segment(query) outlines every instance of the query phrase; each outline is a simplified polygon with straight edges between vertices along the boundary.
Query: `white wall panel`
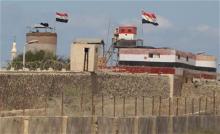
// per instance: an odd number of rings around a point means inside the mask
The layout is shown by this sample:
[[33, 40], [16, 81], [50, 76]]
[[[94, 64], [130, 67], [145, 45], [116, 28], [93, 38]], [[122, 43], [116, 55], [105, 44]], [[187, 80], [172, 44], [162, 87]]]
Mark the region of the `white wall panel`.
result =
[[119, 57], [119, 61], [144, 61], [148, 62], [146, 61], [151, 62], [175, 62], [175, 55], [160, 55], [160, 58], [152, 58], [148, 57], [148, 54], [144, 55], [142, 54], [138, 55], [128, 54], [120, 54]]
[[179, 60], [177, 56], [176, 55], [176, 60], [175, 61], [179, 63], [182, 63], [190, 65], [195, 66], [195, 60], [189, 58], [187, 62], [186, 57], [180, 57], [180, 58]]
[[197, 62], [196, 60], [196, 66], [203, 67], [209, 67], [216, 68], [216, 61], [202, 61], [198, 60]]
[[131, 40], [135, 39], [135, 34], [119, 34], [119, 39], [122, 39]]
[[[177, 55], [176, 57], [176, 52], [172, 53], [174, 54], [166, 52], [167, 53], [159, 56], [161, 57], [157, 58], [155, 56], [156, 52], [150, 52], [152, 51], [156, 51], [153, 49], [133, 49], [127, 48], [125, 49], [121, 49], [124, 50], [123, 52], [119, 54], [119, 61], [137, 61], [154, 62], [173, 62], [187, 64], [193, 66], [207, 67], [216, 68], [216, 61], [199, 60], [195, 60], [192, 55], [191, 56], [189, 52], [188, 58], [189, 57], [187, 62], [186, 56], [188, 55], [181, 55], [180, 59], [179, 60]], [[149, 53], [154, 53], [153, 58], [151, 58], [149, 57]], [[160, 51], [156, 53], [160, 53], [163, 51]], [[166, 51], [162, 52], [165, 53], [165, 52]], [[186, 54], [188, 54], [187, 52]]]

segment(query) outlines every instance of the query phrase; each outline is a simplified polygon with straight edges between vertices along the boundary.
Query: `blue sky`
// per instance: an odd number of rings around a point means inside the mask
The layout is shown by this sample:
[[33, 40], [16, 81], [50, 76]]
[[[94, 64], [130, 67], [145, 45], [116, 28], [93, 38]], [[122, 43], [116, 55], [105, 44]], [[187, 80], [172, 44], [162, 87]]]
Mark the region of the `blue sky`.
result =
[[[52, 27], [56, 26], [56, 31], [58, 35], [57, 53], [58, 55], [68, 57], [70, 45], [72, 41], [77, 38], [90, 37], [107, 39], [108, 25], [110, 21], [110, 34], [111, 36], [114, 28], [122, 24], [130, 24], [137, 25], [139, 29], [139, 37], [144, 37], [144, 42], [146, 46], [163, 47], [170, 47], [186, 51], [195, 52], [201, 52], [205, 51], [208, 54], [220, 57], [219, 24], [219, 1], [124, 1], [66, 1], [62, 0], [28, 1], [11, 1], [1, 0], [0, 10], [1, 24], [0, 26], [1, 32], [0, 40], [2, 65], [5, 65], [10, 58], [10, 51], [13, 38], [16, 35], [17, 49], [21, 54], [23, 46], [25, 42], [25, 34], [28, 30], [27, 27], [40, 22], [48, 22]], [[143, 26], [144, 34], [141, 34], [141, 11], [142, 9], [153, 12], [157, 15], [159, 26], [157, 27], [147, 24]], [[55, 23], [55, 11], [68, 12], [70, 19], [69, 23], [65, 24], [59, 23]], [[110, 42], [110, 35], [109, 37], [109, 44]]]

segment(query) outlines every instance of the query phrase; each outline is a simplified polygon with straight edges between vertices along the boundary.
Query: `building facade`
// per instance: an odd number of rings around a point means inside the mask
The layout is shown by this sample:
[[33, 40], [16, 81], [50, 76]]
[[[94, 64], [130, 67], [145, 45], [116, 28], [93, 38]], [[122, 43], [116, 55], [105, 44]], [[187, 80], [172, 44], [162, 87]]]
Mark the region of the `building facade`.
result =
[[74, 72], [85, 72], [83, 71], [94, 72], [97, 68], [98, 62], [98, 58], [100, 53], [100, 49], [103, 44], [104, 44], [104, 41], [100, 39], [76, 39], [76, 41], [71, 45], [70, 66], [70, 70]]
[[[114, 35], [113, 42], [116, 49], [118, 49], [118, 62], [117, 71], [123, 72], [138, 73], [142, 73], [165, 74], [172, 74], [182, 76], [190, 76], [194, 78], [216, 79], [216, 74], [217, 62], [216, 57], [210, 55], [200, 54], [195, 54], [188, 52], [177, 50], [170, 48], [158, 48], [147, 46], [139, 45], [141, 40], [136, 38], [136, 29], [133, 27], [124, 26], [120, 27], [116, 31]], [[126, 35], [126, 34], [130, 28], [130, 32], [129, 39]], [[143, 40], [142, 43], [143, 45]]]
[[144, 72], [162, 74], [170, 74], [183, 75], [185, 71], [189, 73], [186, 74], [192, 74], [196, 77], [215, 79], [216, 77], [216, 59], [214, 56], [206, 55], [199, 55], [188, 52], [185, 52], [173, 49], [167, 48], [150, 48], [145, 47], [141, 48], [119, 48], [119, 67], [125, 71], [135, 73], [135, 72], [144, 73]]

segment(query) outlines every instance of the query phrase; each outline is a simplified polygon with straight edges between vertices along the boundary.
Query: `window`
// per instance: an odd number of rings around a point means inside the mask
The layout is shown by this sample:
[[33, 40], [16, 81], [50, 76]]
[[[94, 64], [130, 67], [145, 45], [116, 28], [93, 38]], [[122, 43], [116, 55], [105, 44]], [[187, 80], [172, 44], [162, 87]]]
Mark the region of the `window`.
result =
[[177, 56], [180, 61], [180, 55], [178, 54]]
[[89, 48], [84, 48], [84, 52], [88, 53], [89, 52]]
[[121, 32], [124, 33], [126, 31], [123, 29], [121, 29]]
[[84, 48], [84, 53], [85, 51], [84, 56], [84, 58], [83, 71], [88, 71], [89, 59], [89, 48]]
[[133, 31], [130, 29], [128, 29], [128, 33], [131, 33]]
[[189, 57], [187, 55], [186, 60], [187, 61], [189, 61]]
[[149, 58], [153, 58], [153, 53], [149, 53]]

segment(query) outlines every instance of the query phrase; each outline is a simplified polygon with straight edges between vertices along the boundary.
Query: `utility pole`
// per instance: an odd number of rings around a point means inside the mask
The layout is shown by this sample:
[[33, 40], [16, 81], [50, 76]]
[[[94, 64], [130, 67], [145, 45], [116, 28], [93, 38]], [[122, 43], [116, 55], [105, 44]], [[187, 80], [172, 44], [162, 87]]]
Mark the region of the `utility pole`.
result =
[[26, 45], [36, 43], [40, 41], [37, 40], [32, 40], [24, 44], [23, 53], [23, 72], [25, 69], [25, 62], [26, 56], [25, 58], [26, 50]]
[[2, 69], [1, 64], [2, 60], [2, 56], [1, 55], [3, 54], [1, 53], [2, 51], [1, 41], [0, 43], [0, 72]]

